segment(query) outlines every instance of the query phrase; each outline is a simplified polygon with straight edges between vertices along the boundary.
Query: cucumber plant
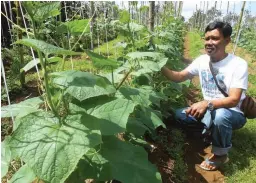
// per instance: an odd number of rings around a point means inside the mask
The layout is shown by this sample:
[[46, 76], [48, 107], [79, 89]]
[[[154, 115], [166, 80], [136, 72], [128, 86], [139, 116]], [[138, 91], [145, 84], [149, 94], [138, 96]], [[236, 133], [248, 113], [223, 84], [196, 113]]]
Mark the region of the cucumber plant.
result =
[[[160, 52], [146, 50], [145, 52], [130, 52], [125, 56], [127, 61], [122, 65], [116, 60], [107, 58], [89, 51], [85, 51], [96, 68], [109, 67], [115, 70], [111, 73], [97, 75], [87, 72], [73, 70], [49, 73], [47, 67], [49, 60], [72, 55], [79, 55], [80, 53], [54, 46], [38, 39], [36, 25], [44, 21], [35, 17], [39, 16], [44, 18], [57, 15], [56, 9], [51, 9], [54, 3], [39, 4], [36, 9], [32, 9], [31, 2], [25, 2], [25, 7], [33, 25], [34, 39], [21, 39], [15, 43], [31, 47], [36, 51], [44, 74], [44, 82], [43, 87], [45, 92], [42, 96], [29, 99], [20, 103], [2, 108], [2, 117], [15, 116], [12, 134], [6, 138], [2, 145], [2, 176], [7, 172], [9, 163], [13, 159], [18, 158], [25, 163], [13, 177], [10, 182], [17, 180], [24, 182], [30, 182], [36, 179], [51, 183], [68, 182], [83, 182], [87, 179], [102, 181], [115, 179], [125, 183], [161, 182], [161, 177], [155, 166], [148, 161], [147, 153], [143, 147], [146, 143], [142, 138], [146, 131], [153, 133], [156, 128], [160, 126], [166, 127], [162, 121], [161, 102], [168, 99], [160, 90], [156, 92], [154, 82], [155, 76], [170, 59], [167, 54], [159, 49]], [[66, 34], [65, 29], [73, 31], [82, 29], [73, 22], [61, 24], [63, 33]], [[147, 75], [150, 80], [146, 86], [144, 83], [136, 84], [136, 78]], [[127, 133], [131, 140], [125, 140], [118, 135]], [[140, 139], [140, 143], [132, 143], [132, 140]], [[167, 43], [174, 47], [175, 43], [170, 41]], [[46, 105], [42, 105], [45, 100]]]

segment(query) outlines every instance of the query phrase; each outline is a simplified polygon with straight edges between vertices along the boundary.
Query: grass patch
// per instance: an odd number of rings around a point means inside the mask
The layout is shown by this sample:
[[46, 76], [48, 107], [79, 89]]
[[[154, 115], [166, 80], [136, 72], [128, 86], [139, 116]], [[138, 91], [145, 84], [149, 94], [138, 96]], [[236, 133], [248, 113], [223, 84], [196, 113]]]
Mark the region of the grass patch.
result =
[[236, 182], [243, 183], [252, 183], [256, 182], [256, 178], [255, 174], [256, 170], [256, 132], [255, 134], [256, 128], [256, 121], [255, 119], [253, 120], [248, 120], [246, 124], [242, 129], [235, 131], [234, 130], [232, 141], [233, 139], [233, 146], [229, 154], [230, 160], [231, 160], [224, 168], [225, 174], [227, 177], [227, 182], [230, 183]]
[[107, 43], [105, 43], [94, 49], [94, 52], [99, 54], [99, 53], [104, 56], [107, 57], [109, 56], [109, 58], [116, 59], [123, 56], [124, 48], [122, 47], [115, 47], [117, 43], [122, 42], [124, 41], [124, 37], [119, 35], [116, 39], [112, 40]]
[[181, 183], [186, 182], [188, 177], [183, 175], [187, 175], [188, 168], [184, 161], [184, 151], [185, 137], [181, 130], [177, 129], [173, 129], [171, 132], [173, 146], [168, 148], [168, 152], [175, 161], [175, 164], [173, 172], [174, 176], [174, 182]]
[[203, 40], [202, 42], [201, 35], [199, 33], [195, 32], [190, 32], [188, 33], [189, 43], [190, 43], [189, 46], [189, 57], [193, 59], [194, 59], [200, 55], [201, 53], [201, 51], [204, 47]]

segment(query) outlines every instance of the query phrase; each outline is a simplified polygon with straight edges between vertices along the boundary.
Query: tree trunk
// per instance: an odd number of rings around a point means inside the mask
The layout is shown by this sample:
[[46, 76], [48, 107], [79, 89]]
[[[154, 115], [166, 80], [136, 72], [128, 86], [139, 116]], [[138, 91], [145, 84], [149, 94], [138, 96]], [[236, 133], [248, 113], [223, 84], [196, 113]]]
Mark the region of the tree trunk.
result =
[[[155, 7], [155, 1], [150, 1], [149, 4], [150, 2], [149, 7], [149, 30], [152, 32], [154, 32], [154, 21], [155, 11], [154, 13]], [[150, 41], [150, 45], [153, 45], [153, 38], [151, 35]]]
[[229, 7], [229, 2], [228, 0], [227, 7], [227, 13], [228, 15]]
[[177, 3], [179, 2], [175, 1], [174, 14], [175, 17], [177, 17]]
[[179, 19], [181, 16], [182, 9], [183, 3], [182, 1], [179, 1], [178, 14]]
[[208, 24], [207, 19], [207, 15], [209, 3], [207, 0], [205, 15], [205, 20], [204, 25], [206, 26]]
[[[20, 9], [21, 8], [23, 7], [19, 7], [19, 2], [17, 1], [16, 0], [15, 4], [17, 12], [16, 19], [17, 22], [16, 22], [18, 26], [21, 26], [21, 20], [20, 22], [21, 18]], [[20, 62], [19, 67], [20, 65], [20, 70], [24, 65], [24, 57], [22, 45], [17, 45], [19, 52], [19, 56]], [[23, 88], [25, 85], [25, 73], [24, 71], [20, 73], [20, 79], [21, 87]], [[17, 40], [23, 39], [22, 38], [22, 31], [18, 29], [17, 30]]]
[[214, 17], [216, 12], [217, 6], [217, 1], [215, 1], [214, 12]]
[[154, 13], [155, 7], [155, 1], [150, 1], [149, 10], [149, 30], [153, 32], [154, 30], [154, 21], [155, 11]]

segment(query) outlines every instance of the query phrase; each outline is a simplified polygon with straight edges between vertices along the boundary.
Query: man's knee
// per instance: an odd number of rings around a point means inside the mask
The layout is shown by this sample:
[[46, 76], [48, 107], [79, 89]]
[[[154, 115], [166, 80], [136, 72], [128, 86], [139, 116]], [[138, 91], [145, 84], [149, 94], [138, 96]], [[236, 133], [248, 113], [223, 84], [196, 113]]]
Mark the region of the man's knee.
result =
[[187, 108], [182, 108], [175, 111], [175, 116], [176, 120], [185, 120], [186, 116], [186, 114], [182, 112]]
[[214, 119], [213, 121], [215, 125], [220, 126], [224, 126], [222, 125], [227, 126], [229, 124], [232, 119], [232, 114], [229, 109], [224, 108], [220, 108], [213, 111], [213, 119]]

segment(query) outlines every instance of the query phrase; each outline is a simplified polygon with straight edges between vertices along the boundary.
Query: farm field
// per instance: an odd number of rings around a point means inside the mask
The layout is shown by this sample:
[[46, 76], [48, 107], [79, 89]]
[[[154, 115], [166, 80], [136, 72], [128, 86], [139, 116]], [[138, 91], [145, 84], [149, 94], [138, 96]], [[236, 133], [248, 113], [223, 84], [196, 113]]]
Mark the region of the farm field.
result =
[[[47, 2], [19, 1], [16, 2], [1, 2], [2, 33], [1, 39], [1, 179], [3, 183], [11, 182], [22, 183], [26, 182], [75, 183], [83, 182], [90, 183], [102, 182], [141, 183], [230, 182], [255, 182], [256, 150], [256, 119], [250, 119], [242, 129], [234, 131], [232, 139], [233, 147], [229, 154], [230, 162], [216, 171], [203, 171], [197, 167], [210, 152], [210, 147], [200, 135], [180, 127], [175, 118], [174, 111], [203, 99], [200, 89], [198, 78], [178, 83], [169, 80], [160, 72], [163, 66], [180, 72], [197, 57], [204, 53], [203, 28], [210, 19], [220, 16], [216, 7], [201, 8], [187, 20], [181, 15], [184, 2], [146, 2], [138, 1], [128, 2], [128, 8], [121, 2], [65, 1]], [[235, 54], [245, 59], [249, 67], [249, 87], [247, 94], [256, 98], [256, 84], [255, 59], [256, 47], [255, 40], [256, 30], [250, 27], [256, 23], [256, 17], [245, 11], [244, 16], [249, 20], [237, 36], [239, 29], [239, 14], [227, 15], [222, 18], [233, 23], [234, 31], [232, 35], [233, 42], [226, 49], [231, 54], [236, 47]]]

